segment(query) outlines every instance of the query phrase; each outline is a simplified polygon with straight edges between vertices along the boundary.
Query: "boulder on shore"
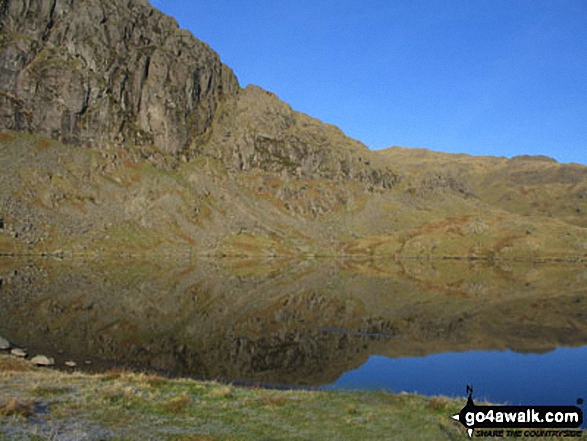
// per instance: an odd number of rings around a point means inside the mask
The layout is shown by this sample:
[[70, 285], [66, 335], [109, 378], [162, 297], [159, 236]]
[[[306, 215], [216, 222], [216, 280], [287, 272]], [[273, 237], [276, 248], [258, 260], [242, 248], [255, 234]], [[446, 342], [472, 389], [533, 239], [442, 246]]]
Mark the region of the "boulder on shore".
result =
[[31, 359], [32, 363], [38, 366], [53, 366], [55, 363], [54, 359], [43, 355], [38, 355]]
[[17, 348], [15, 348], [11, 350], [11, 354], [17, 357], [24, 358], [28, 355], [27, 354], [23, 349]]
[[6, 350], [10, 349], [11, 346], [9, 341], [6, 339], [0, 336], [0, 350]]

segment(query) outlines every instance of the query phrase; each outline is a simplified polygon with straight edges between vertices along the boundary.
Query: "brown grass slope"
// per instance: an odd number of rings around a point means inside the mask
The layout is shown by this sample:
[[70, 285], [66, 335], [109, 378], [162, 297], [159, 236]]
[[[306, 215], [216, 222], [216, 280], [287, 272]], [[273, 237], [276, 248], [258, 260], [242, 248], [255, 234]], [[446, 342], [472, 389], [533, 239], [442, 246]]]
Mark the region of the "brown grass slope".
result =
[[[316, 254], [386, 255], [395, 257], [513, 259], [583, 259], [587, 253], [587, 230], [558, 218], [532, 213], [526, 216], [512, 213], [457, 189], [441, 185], [413, 184], [409, 176], [398, 179], [392, 188], [373, 188], [372, 183], [358, 179], [324, 176], [318, 172], [303, 176], [291, 176], [287, 172], [254, 168], [235, 172], [220, 159], [202, 153], [188, 162], [169, 169], [145, 161], [131, 148], [102, 151], [72, 148], [43, 138], [5, 131], [0, 142], [1, 181], [0, 206], [4, 225], [0, 232], [1, 253], [143, 254], [148, 253], [234, 255], [293, 255]], [[372, 158], [375, 153], [367, 150], [364, 158]]]
[[[464, 158], [479, 163], [478, 172], [467, 163], [455, 162], [456, 172], [444, 164], [441, 171], [435, 161], [386, 158], [390, 164], [380, 175], [370, 164], [380, 152], [371, 152], [337, 130], [286, 109], [296, 118], [295, 127], [277, 133], [269, 147], [236, 136], [237, 142], [222, 144], [214, 136], [205, 149], [188, 162], [166, 166], [165, 162], [149, 162], [131, 147], [105, 150], [77, 149], [43, 138], [6, 131], [0, 139], [1, 182], [0, 205], [4, 226], [0, 231], [2, 253], [144, 254], [148, 253], [234, 255], [350, 254], [429, 258], [446, 257], [496, 259], [583, 259], [587, 253], [587, 230], [581, 226], [582, 205], [567, 216], [547, 216], [536, 203], [528, 203], [528, 213], [520, 203], [507, 212], [507, 204], [490, 189], [508, 186], [514, 196], [531, 184], [507, 185], [517, 174], [535, 176], [543, 166], [548, 168], [547, 178], [579, 179], [586, 167], [568, 165], [569, 175], [557, 164], [515, 160]], [[553, 205], [568, 205], [585, 184], [581, 180], [578, 184], [542, 183], [534, 178], [532, 195], [546, 207], [549, 202], [540, 198], [555, 194]], [[250, 164], [240, 167], [238, 156], [251, 147]], [[227, 126], [220, 115], [214, 133], [223, 138]], [[296, 127], [306, 119], [315, 126], [314, 131]], [[488, 185], [486, 181], [497, 174], [505, 177]], [[328, 146], [322, 149], [316, 140], [320, 135]], [[231, 106], [227, 112], [238, 113], [239, 106]], [[344, 160], [351, 165], [347, 170], [339, 167]], [[404, 174], [391, 172], [391, 165]], [[316, 168], [307, 172], [299, 171], [311, 166]], [[515, 169], [510, 162], [523, 164]], [[263, 99], [258, 104], [266, 109]]]
[[449, 154], [420, 149], [394, 147], [377, 152], [381, 157], [410, 174], [415, 181], [421, 184], [432, 183], [436, 180], [448, 182], [465, 192], [470, 192], [484, 202], [516, 214], [554, 218], [573, 225], [587, 227], [587, 166], [579, 164], [562, 164], [549, 157], [524, 155], [511, 158], [484, 156], [473, 156], [462, 154]]

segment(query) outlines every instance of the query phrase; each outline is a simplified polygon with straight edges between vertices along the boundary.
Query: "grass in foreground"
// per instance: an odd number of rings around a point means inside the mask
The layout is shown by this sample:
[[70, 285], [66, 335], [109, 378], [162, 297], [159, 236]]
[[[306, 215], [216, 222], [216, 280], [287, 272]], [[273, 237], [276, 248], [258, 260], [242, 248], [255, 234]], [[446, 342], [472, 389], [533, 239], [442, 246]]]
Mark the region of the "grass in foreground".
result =
[[186, 379], [167, 379], [156, 375], [113, 370], [104, 374], [91, 375], [78, 372], [68, 373], [32, 367], [25, 361], [0, 354], [0, 439], [103, 440], [276, 440], [280, 439], [395, 440], [445, 440], [468, 439], [462, 427], [449, 418], [464, 406], [464, 400], [451, 400], [441, 397], [430, 398], [404, 394], [396, 395], [382, 392], [356, 393], [317, 391], [281, 391], [241, 387]]

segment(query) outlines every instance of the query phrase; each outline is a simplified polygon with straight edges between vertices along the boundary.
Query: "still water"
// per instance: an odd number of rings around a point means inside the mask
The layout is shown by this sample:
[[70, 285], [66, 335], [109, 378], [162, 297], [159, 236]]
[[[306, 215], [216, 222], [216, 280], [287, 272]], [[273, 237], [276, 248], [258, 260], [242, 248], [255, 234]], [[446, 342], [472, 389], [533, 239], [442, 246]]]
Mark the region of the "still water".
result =
[[578, 264], [496, 264], [447, 261], [429, 262], [358, 259], [344, 260], [331, 259], [297, 260], [211, 259], [194, 261], [13, 259], [0, 258], [0, 335], [32, 352], [54, 356], [59, 366], [70, 359], [87, 368], [99, 370], [119, 365], [171, 374], [251, 384], [346, 389], [381, 389], [463, 397], [467, 383], [474, 385], [475, 399], [518, 404], [575, 404], [577, 397], [587, 399], [587, 266]]
[[453, 352], [422, 357], [391, 358], [379, 356], [371, 356], [366, 363], [359, 368], [345, 373], [333, 383], [323, 387], [324, 389], [385, 390], [396, 392], [415, 392], [429, 396], [442, 395], [456, 397], [465, 395], [465, 383], [473, 386], [476, 400], [519, 405], [575, 405], [577, 398], [587, 398], [587, 345], [579, 348], [559, 348], [544, 354], [521, 354], [510, 351], [481, 351]]

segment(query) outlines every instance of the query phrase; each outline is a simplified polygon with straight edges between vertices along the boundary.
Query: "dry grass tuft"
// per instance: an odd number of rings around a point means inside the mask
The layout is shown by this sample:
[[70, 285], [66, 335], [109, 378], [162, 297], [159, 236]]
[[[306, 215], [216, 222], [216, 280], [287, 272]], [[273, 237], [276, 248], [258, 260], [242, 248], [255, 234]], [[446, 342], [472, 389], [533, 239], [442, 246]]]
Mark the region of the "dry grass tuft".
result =
[[34, 414], [35, 402], [27, 401], [12, 397], [5, 400], [0, 401], [0, 416], [8, 416], [17, 415], [25, 417], [28, 417]]
[[105, 381], [120, 379], [122, 376], [127, 375], [127, 372], [122, 369], [116, 368], [112, 368], [107, 371], [103, 374], [102, 375], [102, 379]]
[[137, 391], [133, 388], [129, 386], [130, 387], [125, 387], [122, 392], [122, 396], [127, 399], [133, 398], [133, 397], [137, 395]]
[[71, 392], [74, 390], [70, 387], [62, 386], [62, 387], [47, 385], [38, 385], [33, 387], [31, 391], [34, 395], [41, 396], [57, 395], [66, 394]]
[[156, 374], [140, 373], [138, 374], [126, 374], [121, 377], [121, 379], [138, 384], [142, 387], [148, 389], [154, 386], [167, 384], [168, 380], [164, 377], [160, 376]]
[[450, 403], [448, 399], [444, 397], [434, 397], [430, 399], [428, 403], [428, 407], [436, 411], [444, 411]]
[[260, 399], [261, 403], [265, 405], [272, 406], [280, 407], [285, 405], [288, 399], [284, 396], [265, 396]]
[[7, 356], [0, 358], [0, 373], [5, 372], [21, 372], [30, 371], [34, 368], [26, 361]]
[[191, 401], [187, 395], [183, 394], [183, 395], [171, 398], [164, 406], [164, 409], [169, 412], [176, 413], [182, 413], [186, 411]]
[[234, 397], [234, 392], [231, 386], [227, 385], [223, 385], [215, 387], [208, 393], [208, 397], [215, 398], [230, 398]]
[[358, 406], [354, 405], [352, 405], [348, 407], [348, 414], [351, 415], [355, 415], [359, 413], [359, 409]]
[[9, 142], [13, 140], [14, 139], [14, 135], [11, 134], [6, 132], [0, 132], [0, 142]]
[[48, 148], [52, 143], [52, 140], [45, 138], [39, 138], [37, 141], [36, 147], [40, 150], [44, 150]]
[[170, 381], [166, 378], [155, 374], [149, 374], [151, 375], [146, 375], [146, 381], [148, 385], [153, 386], [162, 385]]
[[108, 386], [100, 391], [101, 396], [107, 400], [114, 402], [123, 399], [129, 400], [130, 399], [138, 396], [139, 392], [134, 388], [120, 381], [115, 381]]

